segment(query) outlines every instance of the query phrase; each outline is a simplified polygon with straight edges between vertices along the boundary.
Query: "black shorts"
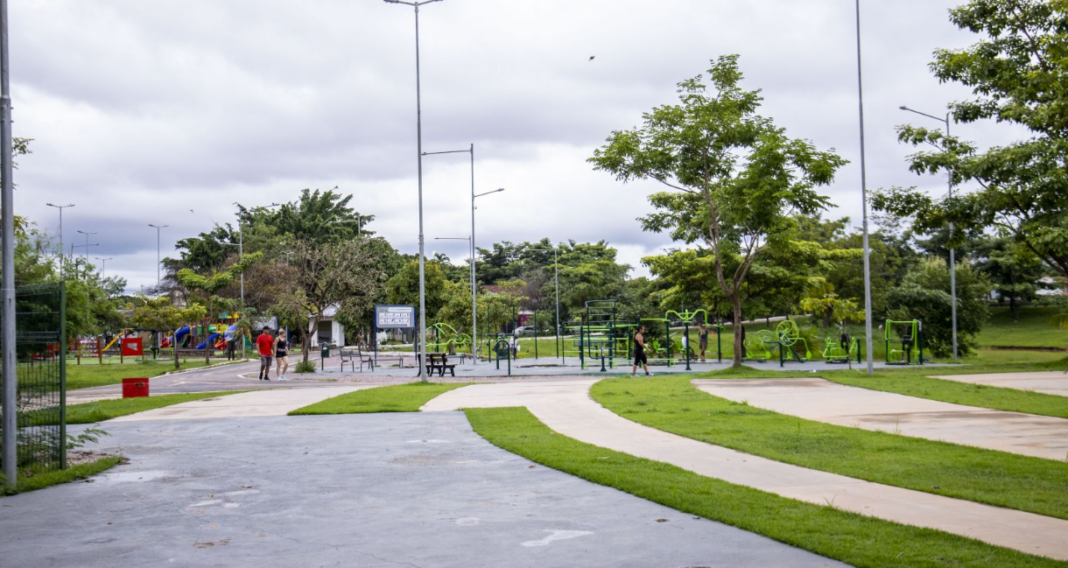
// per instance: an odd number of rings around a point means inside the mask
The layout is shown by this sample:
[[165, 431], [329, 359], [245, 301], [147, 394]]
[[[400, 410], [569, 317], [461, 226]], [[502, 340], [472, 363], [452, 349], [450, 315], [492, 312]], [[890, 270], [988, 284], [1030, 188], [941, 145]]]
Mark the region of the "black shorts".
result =
[[644, 350], [636, 350], [634, 354], [634, 366], [645, 364], [647, 364], [647, 358], [646, 354]]

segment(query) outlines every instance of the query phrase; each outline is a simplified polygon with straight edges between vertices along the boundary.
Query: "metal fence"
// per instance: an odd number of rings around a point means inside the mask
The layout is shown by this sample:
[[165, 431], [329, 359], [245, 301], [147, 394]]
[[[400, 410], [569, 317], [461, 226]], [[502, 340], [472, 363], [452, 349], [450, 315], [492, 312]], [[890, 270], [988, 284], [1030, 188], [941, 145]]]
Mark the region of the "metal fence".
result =
[[[63, 283], [16, 286], [15, 303], [16, 307], [17, 405], [17, 460], [20, 475], [66, 468], [65, 365], [66, 342], [65, 327], [65, 289]], [[7, 377], [0, 377], [1, 384]]]

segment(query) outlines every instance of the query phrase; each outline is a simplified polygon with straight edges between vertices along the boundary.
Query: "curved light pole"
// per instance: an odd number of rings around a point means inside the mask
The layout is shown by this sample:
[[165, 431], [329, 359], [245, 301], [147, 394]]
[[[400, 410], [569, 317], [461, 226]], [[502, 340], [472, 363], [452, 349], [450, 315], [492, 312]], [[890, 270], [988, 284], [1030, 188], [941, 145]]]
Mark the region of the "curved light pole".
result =
[[88, 262], [88, 258], [89, 236], [98, 234], [99, 233], [94, 231], [88, 232], [80, 230], [77, 230], [77, 233], [85, 235], [86, 245], [85, 244], [86, 249], [83, 256], [86, 263]]
[[161, 261], [160, 256], [160, 234], [162, 229], [170, 226], [163, 224], [165, 225], [148, 224], [148, 226], [157, 229], [157, 283], [156, 294], [159, 295], [160, 283], [161, 283], [160, 276], [160, 265]]
[[[473, 316], [476, 309], [476, 291], [477, 287], [476, 266], [477, 250], [475, 244], [475, 199], [484, 196], [505, 191], [505, 187], [479, 194], [474, 194], [472, 185], [472, 196], [471, 219], [472, 228], [471, 235], [471, 257], [470, 261], [471, 265], [472, 299], [473, 311]], [[477, 319], [473, 329], [473, 342], [477, 342]]]
[[[552, 249], [554, 253], [554, 284], [556, 300], [556, 340], [561, 356], [561, 363], [564, 364], [564, 352], [560, 343], [560, 333], [561, 329], [560, 314], [559, 279], [558, 267], [559, 267], [558, 255], [559, 245], [554, 245]], [[545, 247], [528, 247], [533, 250], [545, 250]]]
[[[475, 340], [475, 336], [474, 331], [477, 324], [477, 315], [476, 311], [477, 307], [475, 300], [475, 287], [473, 279], [472, 281], [472, 324], [473, 328], [471, 349], [472, 351], [472, 365], [476, 364], [477, 343]], [[469, 242], [469, 246], [473, 240], [472, 237], [435, 237], [435, 240], [465, 240]], [[474, 265], [472, 256], [472, 277], [474, 274], [473, 267]]]
[[[958, 361], [957, 304], [955, 269], [955, 247], [951, 246], [949, 252], [949, 265], [951, 292], [952, 345], [953, 360]], [[945, 127], [946, 138], [948, 139], [950, 134], [951, 115], [947, 112], [945, 119], [936, 116], [912, 109], [902, 105], [900, 110], [914, 113], [943, 123]], [[947, 171], [948, 198], [952, 198], [953, 194], [953, 189], [952, 174]], [[949, 239], [953, 238], [954, 225], [951, 221], [949, 224]]]
[[53, 207], [59, 209], [59, 229], [60, 251], [60, 270], [61, 278], [63, 278], [64, 251], [63, 236], [63, 209], [74, 207], [76, 204], [56, 205], [52, 203], [46, 203], [47, 206]]
[[423, 226], [422, 181], [422, 149], [421, 126], [421, 98], [419, 44], [419, 7], [426, 4], [437, 2], [442, 0], [428, 0], [412, 2], [397, 0], [383, 0], [387, 3], [408, 5], [414, 7], [415, 21], [416, 81], [417, 117], [417, 157], [419, 230], [418, 237], [419, 255], [418, 259], [419, 271], [419, 334], [420, 348], [419, 378], [421, 382], [426, 382], [426, 344], [425, 291], [425, 254]]

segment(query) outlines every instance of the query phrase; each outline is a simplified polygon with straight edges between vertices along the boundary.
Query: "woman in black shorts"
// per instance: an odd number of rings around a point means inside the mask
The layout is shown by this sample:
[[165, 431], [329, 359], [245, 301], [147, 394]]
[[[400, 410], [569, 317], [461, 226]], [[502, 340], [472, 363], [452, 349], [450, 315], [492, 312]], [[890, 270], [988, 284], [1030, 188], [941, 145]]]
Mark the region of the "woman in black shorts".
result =
[[640, 364], [648, 377], [650, 375], [647, 364], [647, 359], [646, 354], [647, 348], [644, 342], [644, 326], [639, 325], [634, 336], [634, 364], [632, 368], [632, 377], [636, 374], [637, 368]]
[[289, 345], [287, 339], [287, 334], [285, 329], [281, 329], [278, 336], [275, 341], [276, 374], [280, 381], [288, 380], [285, 374], [288, 370], [289, 365], [288, 356], [288, 351]]

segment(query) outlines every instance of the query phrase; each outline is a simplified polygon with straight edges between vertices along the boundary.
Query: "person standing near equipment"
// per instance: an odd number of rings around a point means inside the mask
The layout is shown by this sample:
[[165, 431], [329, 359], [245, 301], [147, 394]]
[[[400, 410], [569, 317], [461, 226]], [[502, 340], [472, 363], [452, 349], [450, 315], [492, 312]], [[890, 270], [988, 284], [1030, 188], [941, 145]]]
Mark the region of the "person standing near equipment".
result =
[[257, 347], [260, 358], [260, 368], [259, 379], [270, 381], [269, 374], [272, 358], [274, 351], [274, 339], [270, 334], [270, 327], [264, 326], [261, 333], [257, 338]]
[[699, 354], [700, 362], [704, 363], [706, 360], [706, 353], [708, 345], [709, 331], [709, 327], [706, 322], [698, 324], [699, 348]]
[[643, 325], [639, 325], [635, 333], [634, 340], [634, 363], [632, 369], [632, 377], [635, 376], [638, 365], [642, 366], [646, 376], [651, 376], [648, 369], [646, 351], [650, 349], [644, 344], [644, 335], [645, 329]]
[[276, 373], [278, 380], [283, 381], [288, 380], [285, 374], [288, 370], [289, 363], [288, 360], [288, 347], [287, 334], [285, 329], [280, 329], [278, 336], [275, 340], [274, 347], [276, 362]]

